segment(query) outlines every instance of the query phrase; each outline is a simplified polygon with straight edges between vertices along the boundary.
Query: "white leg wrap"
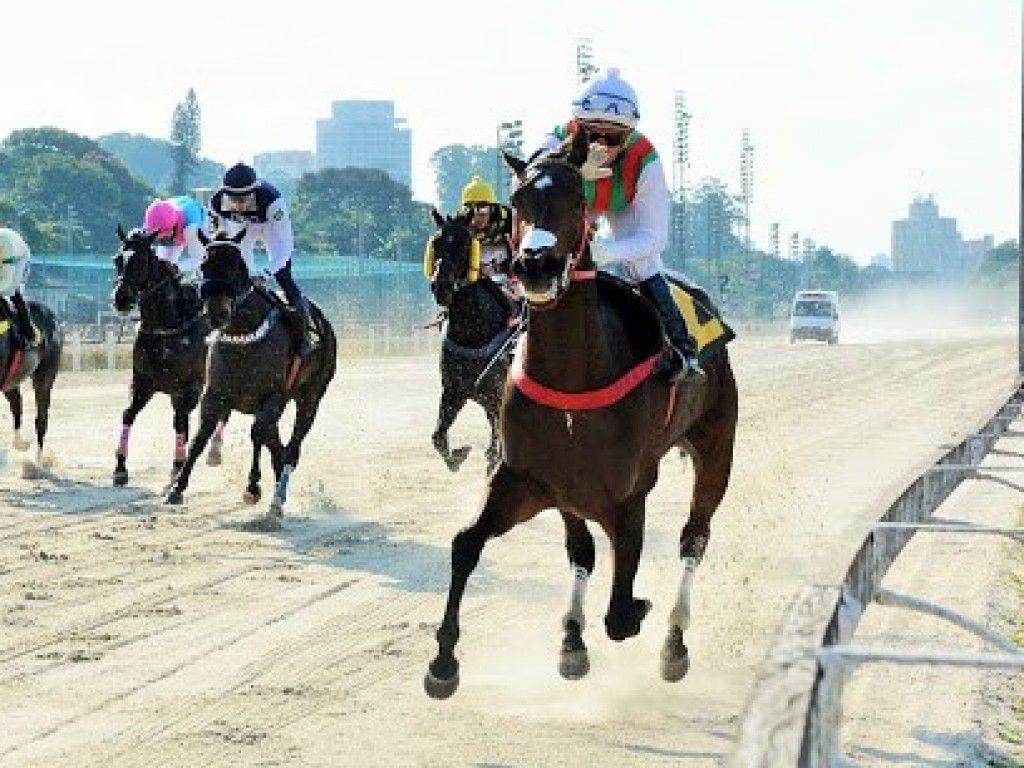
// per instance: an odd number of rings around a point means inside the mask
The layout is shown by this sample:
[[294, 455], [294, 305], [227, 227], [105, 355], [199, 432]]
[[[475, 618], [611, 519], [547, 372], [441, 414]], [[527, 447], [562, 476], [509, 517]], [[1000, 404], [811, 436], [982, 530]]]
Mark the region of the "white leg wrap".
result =
[[669, 615], [670, 626], [676, 626], [683, 631], [689, 628], [690, 620], [690, 595], [698, 562], [696, 558], [689, 557], [682, 560], [683, 568], [675, 605]]
[[573, 583], [569, 610], [563, 619], [563, 629], [569, 620], [574, 620], [579, 624], [581, 631], [585, 628], [585, 622], [584, 607], [586, 590], [589, 576], [585, 569], [573, 564], [572, 569]]

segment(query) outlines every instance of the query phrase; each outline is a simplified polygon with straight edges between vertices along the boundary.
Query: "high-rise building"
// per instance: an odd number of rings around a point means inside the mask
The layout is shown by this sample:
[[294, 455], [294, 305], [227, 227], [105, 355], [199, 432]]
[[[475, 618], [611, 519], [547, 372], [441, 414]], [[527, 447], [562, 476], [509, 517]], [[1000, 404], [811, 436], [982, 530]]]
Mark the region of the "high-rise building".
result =
[[405, 120], [395, 117], [394, 102], [378, 100], [343, 100], [333, 102], [331, 118], [317, 120], [316, 158], [317, 169], [354, 167], [384, 170], [393, 180], [411, 188], [411, 134]]
[[259, 153], [254, 156], [254, 169], [259, 176], [275, 184], [281, 184], [287, 182], [296, 182], [303, 174], [314, 171], [316, 166], [314, 153], [304, 150], [281, 150]]
[[955, 218], [940, 216], [937, 206], [932, 197], [918, 197], [909, 205], [909, 218], [893, 221], [892, 226], [892, 259], [894, 271], [933, 275], [941, 279], [955, 279], [965, 276], [964, 252], [962, 240]]

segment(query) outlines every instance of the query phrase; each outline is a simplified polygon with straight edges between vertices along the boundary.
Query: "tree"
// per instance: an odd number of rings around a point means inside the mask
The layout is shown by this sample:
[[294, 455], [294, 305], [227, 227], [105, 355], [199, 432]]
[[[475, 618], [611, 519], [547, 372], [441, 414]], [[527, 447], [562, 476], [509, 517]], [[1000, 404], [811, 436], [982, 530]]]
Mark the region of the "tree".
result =
[[187, 93], [185, 101], [176, 105], [173, 115], [170, 138], [171, 146], [172, 171], [170, 190], [171, 194], [186, 194], [188, 181], [200, 164], [199, 155], [201, 147], [201, 117], [200, 110], [194, 90], [190, 88]]
[[1003, 243], [985, 253], [973, 278], [976, 283], [989, 286], [999, 287], [1016, 285], [1019, 279], [1018, 269], [1019, 271], [1020, 250], [1015, 239]]
[[440, 209], [446, 212], [455, 212], [461, 206], [461, 191], [474, 175], [480, 176], [498, 192], [496, 178], [501, 160], [493, 147], [468, 146], [456, 144], [443, 147], [434, 152], [430, 159], [430, 163], [435, 173], [435, 185]]

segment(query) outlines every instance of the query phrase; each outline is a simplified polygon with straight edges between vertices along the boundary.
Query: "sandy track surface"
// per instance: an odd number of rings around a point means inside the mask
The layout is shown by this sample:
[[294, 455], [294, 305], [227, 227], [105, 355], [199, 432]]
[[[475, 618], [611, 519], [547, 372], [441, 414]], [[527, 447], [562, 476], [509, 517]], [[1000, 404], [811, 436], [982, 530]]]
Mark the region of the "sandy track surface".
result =
[[870, 524], [921, 469], [993, 413], [1014, 388], [1017, 339], [995, 335], [941, 342], [790, 346], [779, 339], [740, 339], [731, 346], [742, 401], [735, 471], [695, 584], [690, 675], [678, 685], [660, 681], [657, 658], [679, 573], [675, 544], [685, 516], [691, 480], [684, 460], [668, 455], [649, 505], [649, 529], [636, 587], [655, 604], [639, 637], [617, 646], [602, 634], [610, 574], [607, 542], [598, 536], [598, 565], [587, 600], [592, 671], [573, 684], [558, 677], [559, 619], [568, 602], [570, 583], [558, 516], [549, 512], [488, 546], [463, 603], [462, 686], [453, 699], [435, 703], [421, 689], [448, 583], [450, 537], [473, 516], [483, 484], [486, 423], [472, 404], [453, 428], [453, 445], [468, 441], [475, 449], [460, 473], [451, 475], [429, 445], [439, 389], [435, 357], [366, 361], [343, 360], [294, 478], [283, 532], [269, 534], [245, 530], [256, 511], [239, 501], [248, 460], [248, 418], [235, 416], [228, 429], [224, 467], [198, 466], [181, 509], [159, 503], [172, 451], [167, 402], [155, 400], [135, 424], [126, 489], [110, 487], [116, 427], [127, 400], [128, 372], [67, 375], [58, 381], [51, 432], [55, 463], [42, 479], [25, 478], [12, 452], [0, 476], [0, 766], [470, 766], [721, 765], [731, 752], [743, 704], [789, 600], [802, 583], [838, 581]]

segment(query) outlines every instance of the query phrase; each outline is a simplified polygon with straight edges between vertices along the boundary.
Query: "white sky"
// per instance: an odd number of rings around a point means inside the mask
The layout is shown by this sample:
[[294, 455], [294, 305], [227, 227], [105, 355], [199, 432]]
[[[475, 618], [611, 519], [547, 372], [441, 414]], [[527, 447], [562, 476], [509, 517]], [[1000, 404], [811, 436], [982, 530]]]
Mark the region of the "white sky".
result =
[[875, 253], [889, 251], [890, 221], [904, 216], [915, 193], [933, 193], [942, 214], [957, 218], [965, 238], [992, 233], [998, 242], [1017, 237], [1021, 130], [1021, 0], [629, 0], [470, 2], [358, 2], [331, 5], [330, 0], [253, 1], [185, 11], [182, 6], [133, 0], [38, 0], [5, 8], [0, 138], [19, 128], [53, 125], [94, 138], [117, 130], [167, 138], [174, 107], [192, 86], [201, 106], [203, 155], [228, 164], [270, 150], [315, 148], [315, 120], [329, 116], [333, 100], [360, 98], [392, 99], [413, 132], [413, 194], [422, 201], [435, 199], [428, 156], [446, 143], [494, 144], [499, 122], [522, 118], [529, 145], [554, 123], [567, 117], [576, 86], [576, 47], [581, 38], [590, 38], [597, 65], [616, 64], [638, 92], [643, 129], [661, 150], [671, 185], [674, 92], [684, 90], [691, 114], [689, 180], [718, 175], [738, 194], [740, 131], [749, 128], [754, 146], [753, 237], [767, 249], [769, 222], [780, 221], [784, 244], [794, 230], [866, 264]]

